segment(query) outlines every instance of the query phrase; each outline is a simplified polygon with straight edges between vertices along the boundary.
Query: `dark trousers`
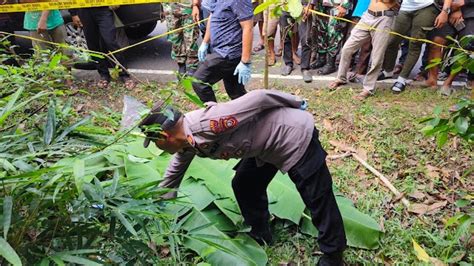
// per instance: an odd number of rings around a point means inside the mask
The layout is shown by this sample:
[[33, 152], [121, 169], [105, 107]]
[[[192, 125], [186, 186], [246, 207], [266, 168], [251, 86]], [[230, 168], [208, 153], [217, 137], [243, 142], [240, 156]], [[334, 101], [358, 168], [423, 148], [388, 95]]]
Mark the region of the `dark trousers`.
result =
[[[107, 7], [94, 7], [90, 8], [79, 9], [78, 14], [83, 25], [84, 33], [89, 50], [107, 53], [108, 52], [117, 50], [121, 48], [117, 39], [117, 33], [114, 22], [114, 13]], [[111, 66], [111, 62], [105, 58], [94, 58], [98, 63], [97, 68], [99, 73], [103, 79], [110, 80], [110, 74], [108, 70], [109, 66]], [[126, 65], [122, 53], [114, 54], [114, 55], [121, 65], [126, 68]], [[119, 76], [127, 77], [130, 75], [122, 69]]]
[[238, 83], [238, 76], [234, 74], [235, 69], [240, 62], [240, 58], [233, 59], [231, 60], [223, 57], [216, 53], [212, 53], [207, 56], [205, 61], [200, 64], [193, 77], [198, 81], [193, 82], [193, 88], [196, 93], [203, 103], [210, 101], [217, 102], [215, 94], [212, 88], [214, 84], [221, 80], [223, 80], [226, 92], [231, 99], [235, 99], [245, 94], [246, 92], [244, 85]]
[[[14, 32], [14, 27], [11, 22], [10, 20], [4, 19], [5, 20], [0, 20], [0, 31], [2, 31], [13, 34]], [[10, 43], [9, 47], [6, 46], [4, 47], [0, 44], [0, 48], [6, 49], [4, 50], [7, 52], [1, 52], [4, 53], [8, 53], [9, 51], [13, 52], [17, 52], [15, 50], [15, 45], [16, 45], [15, 41], [15, 37], [11, 36], [10, 35], [7, 39]], [[2, 62], [2, 64], [9, 65], [19, 66], [18, 62], [13, 58], [10, 58]], [[0, 35], [0, 39], [1, 39], [5, 36], [1, 35]]]
[[[301, 54], [301, 62], [300, 66], [301, 70], [306, 70], [310, 68], [311, 50], [310, 36], [312, 21], [312, 16], [309, 16], [307, 20], [299, 22], [298, 32], [302, 49]], [[281, 36], [285, 36], [284, 40], [283, 59], [285, 65], [289, 65], [293, 66], [292, 47], [291, 38], [293, 26], [296, 22], [295, 21], [288, 12], [284, 12], [280, 18], [280, 22]]]
[[[288, 172], [291, 179], [294, 183], [306, 206], [310, 210], [313, 223], [319, 232], [318, 240], [321, 251], [325, 253], [342, 252], [346, 247], [346, 238], [342, 218], [337, 205], [332, 189], [332, 178], [325, 161], [325, 153], [318, 139], [318, 134], [316, 128], [311, 141], [302, 159]], [[242, 159], [235, 168], [236, 172], [232, 185], [234, 192], [242, 214], [246, 223], [251, 226], [253, 231], [263, 231], [267, 228], [270, 215], [268, 208], [268, 201], [266, 189], [278, 170], [275, 166], [267, 163], [262, 166], [257, 166], [255, 158], [250, 158], [246, 159]]]

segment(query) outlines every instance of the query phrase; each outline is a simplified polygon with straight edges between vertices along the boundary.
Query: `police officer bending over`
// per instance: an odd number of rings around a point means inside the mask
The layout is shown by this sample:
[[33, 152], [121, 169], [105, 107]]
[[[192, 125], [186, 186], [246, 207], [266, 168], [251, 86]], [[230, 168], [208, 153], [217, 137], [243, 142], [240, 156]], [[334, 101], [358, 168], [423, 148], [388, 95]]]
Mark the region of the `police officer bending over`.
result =
[[[169, 188], [177, 188], [195, 155], [215, 159], [242, 158], [234, 168], [236, 172], [232, 185], [240, 209], [246, 223], [252, 227], [250, 235], [260, 243], [270, 243], [272, 239], [269, 224], [270, 216], [266, 191], [267, 187], [278, 170], [287, 173], [296, 186], [306, 206], [310, 210], [313, 223], [319, 231], [318, 242], [323, 255], [318, 265], [342, 265], [342, 253], [346, 246], [346, 239], [342, 219], [332, 189], [332, 178], [325, 161], [326, 154], [318, 139], [318, 131], [314, 126], [314, 120], [311, 114], [305, 111], [307, 103], [296, 96], [277, 91], [263, 90], [254, 90], [234, 100], [224, 103], [207, 102], [207, 107], [183, 114], [172, 107], [155, 106], [150, 114], [141, 122], [140, 127], [147, 136], [144, 143], [147, 148], [151, 140], [161, 149], [174, 155], [159, 186]], [[172, 111], [173, 117], [163, 115]], [[161, 130], [157, 131], [157, 125], [161, 125]]]

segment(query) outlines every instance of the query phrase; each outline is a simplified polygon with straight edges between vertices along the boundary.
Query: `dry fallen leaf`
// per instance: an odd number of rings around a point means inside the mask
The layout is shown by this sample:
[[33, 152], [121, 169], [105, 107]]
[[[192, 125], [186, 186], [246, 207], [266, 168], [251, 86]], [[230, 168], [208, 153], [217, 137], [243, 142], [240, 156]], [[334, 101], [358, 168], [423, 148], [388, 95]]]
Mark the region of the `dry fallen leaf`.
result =
[[438, 209], [443, 207], [447, 205], [447, 201], [443, 201], [439, 202], [436, 202], [430, 205], [419, 203], [415, 203], [410, 205], [409, 210], [409, 212], [421, 215], [428, 213], [432, 214], [433, 213]]
[[331, 132], [332, 130], [333, 132], [334, 128], [330, 120], [326, 119], [323, 119], [323, 123], [322, 121], [324, 129], [326, 129], [326, 130]]
[[330, 140], [329, 143], [339, 150], [341, 151], [345, 151], [356, 152], [356, 150], [352, 147], [342, 142], [337, 141], [333, 140]]
[[432, 166], [428, 164], [425, 166], [427, 169], [427, 173], [426, 173], [429, 178], [436, 179], [440, 177], [439, 173], [440, 169], [436, 167]]
[[423, 192], [416, 191], [408, 195], [411, 198], [415, 199], [420, 200], [424, 198], [425, 198], [425, 194], [421, 193]]

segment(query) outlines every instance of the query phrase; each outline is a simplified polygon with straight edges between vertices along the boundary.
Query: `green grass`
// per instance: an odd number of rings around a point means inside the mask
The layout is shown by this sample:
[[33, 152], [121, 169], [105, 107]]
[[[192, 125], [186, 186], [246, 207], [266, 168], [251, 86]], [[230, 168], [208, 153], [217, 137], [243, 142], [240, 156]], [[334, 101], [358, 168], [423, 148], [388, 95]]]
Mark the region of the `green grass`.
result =
[[[431, 114], [435, 106], [440, 106], [446, 109], [456, 102], [457, 97], [445, 98], [428, 89], [411, 89], [400, 95], [393, 95], [387, 90], [378, 90], [375, 96], [362, 103], [352, 100], [355, 90], [345, 88], [332, 92], [325, 90], [310, 90], [300, 91], [300, 96], [309, 99], [311, 112], [315, 115], [317, 126], [320, 130], [323, 145], [330, 154], [335, 153], [328, 140], [337, 140], [366, 151], [368, 155], [368, 162], [392, 181], [395, 187], [406, 195], [418, 191], [430, 196], [436, 201], [440, 201], [444, 197], [452, 197], [455, 201], [466, 195], [472, 195], [473, 181], [472, 174], [460, 181], [454, 177], [463, 173], [472, 166], [473, 156], [473, 147], [456, 139], [450, 140], [444, 148], [437, 148], [434, 140], [423, 136], [419, 130], [423, 127], [419, 123], [420, 119]], [[443, 222], [458, 212], [472, 212], [472, 207], [460, 209], [450, 202], [436, 213], [419, 216], [408, 212], [400, 202], [393, 202], [394, 196], [377, 178], [351, 157], [328, 162], [337, 188], [346, 196], [352, 199], [359, 210], [370, 215], [382, 224], [385, 231], [378, 250], [366, 250], [350, 248], [344, 253], [346, 262], [352, 264], [379, 264], [386, 263], [399, 265], [420, 264], [413, 249], [412, 239], [418, 242], [430, 256], [445, 261], [450, 257], [460, 254], [464, 262], [473, 263], [473, 246], [467, 234], [460, 239], [455, 237], [456, 228], [444, 228]], [[275, 225], [275, 234], [279, 236], [277, 243], [267, 249], [271, 262], [275, 263], [291, 261], [305, 265], [314, 261], [317, 256], [313, 254], [317, 247], [316, 240], [296, 233], [294, 228], [284, 228]], [[447, 172], [448, 178], [440, 176], [434, 178], [427, 175], [427, 165], [437, 167]], [[328, 119], [334, 129], [330, 131], [324, 128], [323, 119]], [[451, 240], [453, 246], [450, 251], [447, 247]], [[289, 93], [296, 90], [286, 88]]]

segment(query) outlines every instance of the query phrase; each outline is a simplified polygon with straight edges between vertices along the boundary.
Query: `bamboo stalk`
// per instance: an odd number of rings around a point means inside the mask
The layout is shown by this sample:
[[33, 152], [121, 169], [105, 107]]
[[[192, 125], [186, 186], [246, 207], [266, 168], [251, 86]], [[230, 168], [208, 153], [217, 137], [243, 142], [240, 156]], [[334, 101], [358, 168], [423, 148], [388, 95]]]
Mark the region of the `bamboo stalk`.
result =
[[400, 198], [402, 203], [409, 209], [410, 203], [393, 185], [386, 177], [374, 168], [371, 166], [363, 159], [358, 155], [356, 153], [352, 153], [352, 156], [371, 172], [375, 175], [383, 182], [385, 186], [387, 186], [394, 195], [398, 198]]

